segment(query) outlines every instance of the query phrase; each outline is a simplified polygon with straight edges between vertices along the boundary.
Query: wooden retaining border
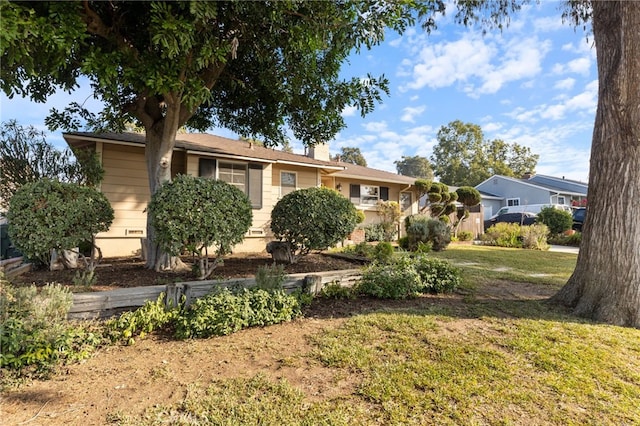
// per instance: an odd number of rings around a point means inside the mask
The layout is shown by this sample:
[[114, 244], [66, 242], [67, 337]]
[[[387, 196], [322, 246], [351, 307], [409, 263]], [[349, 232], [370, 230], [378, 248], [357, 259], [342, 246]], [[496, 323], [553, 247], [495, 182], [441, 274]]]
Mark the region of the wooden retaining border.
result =
[[[68, 314], [68, 319], [89, 319], [106, 318], [127, 311], [134, 310], [142, 306], [148, 301], [157, 300], [161, 293], [165, 292], [167, 305], [177, 306], [183, 299], [187, 307], [194, 300], [210, 293], [213, 289], [238, 286], [248, 288], [256, 285], [255, 277], [225, 280], [211, 280], [176, 283], [165, 285], [125, 288], [101, 292], [77, 293], [73, 294], [73, 304]], [[314, 295], [319, 294], [323, 287], [330, 283], [338, 283], [344, 287], [351, 287], [361, 279], [361, 269], [350, 269], [348, 270], [330, 271], [313, 273], [291, 274], [286, 277], [283, 287], [287, 292], [292, 292], [298, 289], [305, 289]]]

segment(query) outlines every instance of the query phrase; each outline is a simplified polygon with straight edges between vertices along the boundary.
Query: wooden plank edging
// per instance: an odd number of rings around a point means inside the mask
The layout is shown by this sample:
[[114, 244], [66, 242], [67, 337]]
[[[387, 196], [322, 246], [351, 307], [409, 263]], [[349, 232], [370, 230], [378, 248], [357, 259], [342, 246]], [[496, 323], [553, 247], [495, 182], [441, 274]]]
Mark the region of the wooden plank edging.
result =
[[[185, 302], [188, 306], [192, 301], [209, 293], [215, 288], [221, 288], [234, 286], [249, 287], [256, 286], [255, 277], [224, 280], [213, 280], [182, 282], [166, 285], [124, 288], [102, 292], [74, 293], [72, 306], [68, 314], [68, 319], [87, 319], [104, 318], [123, 311], [135, 309], [142, 306], [148, 301], [156, 300], [164, 292], [167, 296], [167, 303], [175, 306], [185, 298]], [[283, 287], [287, 292], [292, 292], [302, 287], [307, 283], [312, 282], [313, 286], [307, 290], [317, 295], [326, 284], [336, 282], [343, 286], [351, 287], [361, 278], [361, 269], [344, 270], [304, 273], [287, 275]], [[313, 280], [308, 279], [313, 276]]]

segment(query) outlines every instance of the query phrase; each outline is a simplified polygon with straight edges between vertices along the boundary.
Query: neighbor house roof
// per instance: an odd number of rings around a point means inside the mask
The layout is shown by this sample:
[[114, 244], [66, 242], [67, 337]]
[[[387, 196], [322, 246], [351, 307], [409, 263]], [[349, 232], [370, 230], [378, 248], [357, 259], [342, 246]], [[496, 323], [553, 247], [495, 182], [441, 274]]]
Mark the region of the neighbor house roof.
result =
[[556, 193], [560, 193], [570, 195], [583, 196], [587, 194], [587, 184], [575, 181], [569, 181], [549, 176], [541, 175], [535, 175], [529, 178], [525, 178], [521, 179], [502, 175], [494, 175], [477, 185], [476, 184], [476, 189], [485, 183], [497, 178], [514, 182], [528, 186], [530, 186]]

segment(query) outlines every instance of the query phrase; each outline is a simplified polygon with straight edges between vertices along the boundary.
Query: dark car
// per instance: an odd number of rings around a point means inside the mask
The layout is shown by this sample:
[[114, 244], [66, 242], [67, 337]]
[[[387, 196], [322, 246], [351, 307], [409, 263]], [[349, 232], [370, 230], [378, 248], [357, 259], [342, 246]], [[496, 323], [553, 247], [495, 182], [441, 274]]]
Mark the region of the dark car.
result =
[[582, 207], [583, 208], [578, 208], [573, 211], [573, 220], [572, 229], [582, 232], [582, 229], [584, 221], [586, 217], [586, 208]]
[[497, 223], [515, 223], [523, 225], [531, 225], [536, 223], [537, 214], [525, 212], [523, 213], [506, 213], [499, 215], [496, 217], [485, 221], [484, 226], [485, 230]]

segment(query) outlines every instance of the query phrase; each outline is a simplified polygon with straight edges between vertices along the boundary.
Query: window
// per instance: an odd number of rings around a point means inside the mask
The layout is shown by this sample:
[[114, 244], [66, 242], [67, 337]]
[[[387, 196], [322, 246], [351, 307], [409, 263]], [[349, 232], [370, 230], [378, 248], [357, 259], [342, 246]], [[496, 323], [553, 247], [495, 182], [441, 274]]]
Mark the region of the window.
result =
[[507, 206], [519, 206], [520, 204], [520, 199], [518, 198], [510, 198], [512, 199], [507, 199]]
[[401, 211], [405, 211], [410, 209], [412, 205], [412, 193], [410, 192], [401, 192], [400, 195], [400, 203]]
[[219, 167], [218, 175], [218, 179], [222, 180], [236, 187], [246, 194], [247, 192], [246, 184], [247, 178], [247, 164], [230, 163], [226, 163], [220, 162]]
[[566, 201], [564, 196], [558, 196], [557, 199], [557, 204], [561, 204], [563, 205], [567, 203], [564, 201]]
[[358, 185], [350, 184], [350, 199], [353, 204], [365, 206], [375, 206], [379, 200], [388, 201], [389, 197], [389, 187], [366, 185]]
[[199, 158], [199, 176], [213, 179], [217, 178], [231, 184], [239, 189], [249, 197], [253, 209], [258, 209], [262, 208], [262, 164], [256, 164], [235, 163], [225, 162], [217, 162], [217, 160], [208, 158]]
[[294, 172], [281, 172], [280, 177], [280, 196], [282, 197], [291, 192], [295, 191], [297, 188], [297, 174]]

